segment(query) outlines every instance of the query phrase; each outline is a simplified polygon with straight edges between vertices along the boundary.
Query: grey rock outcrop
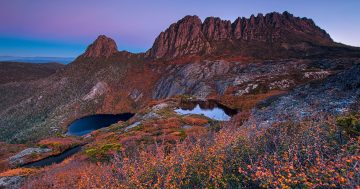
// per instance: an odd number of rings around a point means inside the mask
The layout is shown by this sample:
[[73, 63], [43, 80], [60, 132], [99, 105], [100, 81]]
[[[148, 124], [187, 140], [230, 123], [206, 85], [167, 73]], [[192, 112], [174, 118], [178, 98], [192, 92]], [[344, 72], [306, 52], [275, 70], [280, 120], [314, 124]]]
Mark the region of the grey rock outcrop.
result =
[[360, 65], [357, 65], [352, 68], [340, 73], [328, 77], [328, 78], [311, 83], [304, 86], [300, 86], [291, 91], [287, 94], [275, 98], [271, 98], [260, 103], [258, 107], [253, 109], [252, 114], [246, 125], [256, 125], [261, 128], [271, 126], [272, 124], [290, 120], [297, 122], [309, 118], [323, 120], [328, 115], [336, 116], [348, 113], [352, 111], [360, 111]]
[[50, 152], [53, 150], [49, 148], [26, 148], [28, 149], [23, 150], [15, 155], [10, 157], [9, 160], [10, 164], [14, 165], [15, 164], [20, 164], [24, 163], [24, 158], [27, 156], [34, 154], [38, 154]]
[[25, 179], [25, 177], [21, 176], [12, 176], [10, 177], [0, 177], [0, 188], [9, 189], [16, 189], [20, 188], [20, 187], [22, 183]]

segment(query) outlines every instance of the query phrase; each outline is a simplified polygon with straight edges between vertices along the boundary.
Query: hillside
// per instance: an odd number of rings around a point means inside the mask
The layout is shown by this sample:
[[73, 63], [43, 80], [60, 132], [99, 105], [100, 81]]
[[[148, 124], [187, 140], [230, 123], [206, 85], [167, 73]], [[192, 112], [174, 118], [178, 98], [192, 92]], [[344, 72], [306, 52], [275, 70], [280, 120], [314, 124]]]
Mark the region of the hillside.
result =
[[[88, 48], [86, 52], [62, 70], [48, 78], [24, 83], [14, 83], [0, 86], [2, 106], [0, 124], [3, 128], [0, 135], [0, 140], [11, 142], [19, 142], [32, 141], [46, 136], [64, 132], [66, 125], [73, 120], [82, 116], [97, 113], [110, 113], [135, 112], [141, 108], [153, 98], [158, 99], [179, 95], [187, 94], [202, 98], [218, 98], [223, 102], [240, 109], [247, 95], [256, 95], [261, 100], [277, 90], [287, 90], [302, 83], [321, 78], [349, 67], [354, 64], [354, 60], [359, 54], [357, 49], [334, 43], [326, 32], [321, 29], [308, 19], [295, 17], [286, 12], [282, 14], [271, 13], [264, 16], [260, 15], [246, 19], [242, 18], [231, 24], [227, 21], [223, 21], [217, 18], [206, 18], [203, 24], [196, 16], [186, 16], [178, 22], [173, 24], [155, 40], [153, 47], [145, 54], [134, 54], [126, 52], [119, 52], [114, 41], [102, 35]], [[324, 61], [321, 54], [333, 63], [332, 67], [315, 67], [311, 65]], [[208, 53], [186, 50], [190, 48], [201, 49], [204, 44], [210, 44]], [[272, 55], [264, 54], [266, 58], [259, 56], [261, 52], [268, 52]], [[233, 45], [230, 47], [223, 47], [223, 43]], [[216, 53], [217, 49], [223, 49], [221, 54]], [[302, 48], [304, 43], [312, 45], [304, 45], [310, 48]], [[281, 42], [281, 47], [275, 46]], [[166, 53], [160, 57], [160, 52]], [[310, 76], [305, 78], [304, 73]], [[253, 48], [247, 47], [254, 44]], [[289, 45], [295, 47], [289, 49]], [[222, 28], [226, 26], [228, 30]], [[33, 132], [36, 127], [37, 132]]]
[[[7, 73], [19, 70], [15, 78], [1, 78], [0, 89], [0, 140], [10, 144], [1, 151], [8, 154], [1, 157], [0, 170], [8, 170], [0, 174], [0, 182], [25, 183], [24, 188], [68, 188], [76, 186], [80, 188], [232, 188], [236, 187], [249, 188], [315, 188], [320, 187], [353, 188], [359, 185], [359, 134], [360, 82], [359, 77], [360, 49], [334, 42], [328, 34], [310, 19], [296, 17], [287, 12], [281, 13], [274, 12], [269, 14], [240, 18], [233, 22], [210, 17], [202, 21], [196, 16], [187, 16], [170, 26], [156, 38], [153, 45], [147, 52], [136, 54], [118, 50], [118, 43], [102, 34], [87, 48], [85, 52], [68, 65], [60, 66], [47, 75], [41, 70], [50, 70], [53, 66], [29, 68], [22, 64], [15, 64]], [[95, 114], [115, 114], [134, 113], [133, 117], [125, 121], [119, 121], [108, 127], [97, 130], [83, 136], [70, 136], [66, 134], [68, 125], [79, 118]], [[80, 145], [76, 154], [61, 163], [42, 168], [26, 167], [29, 163], [60, 154]], [[179, 107], [184, 111], [200, 107], [232, 112], [229, 120], [220, 120], [200, 114], [179, 114]]]
[[53, 74], [58, 70], [59, 70], [65, 66], [63, 64], [53, 63], [43, 63], [39, 64], [33, 63], [8, 62], [0, 62], [0, 84], [3, 84], [11, 82], [27, 82], [32, 80], [36, 80], [42, 78], [47, 77]]

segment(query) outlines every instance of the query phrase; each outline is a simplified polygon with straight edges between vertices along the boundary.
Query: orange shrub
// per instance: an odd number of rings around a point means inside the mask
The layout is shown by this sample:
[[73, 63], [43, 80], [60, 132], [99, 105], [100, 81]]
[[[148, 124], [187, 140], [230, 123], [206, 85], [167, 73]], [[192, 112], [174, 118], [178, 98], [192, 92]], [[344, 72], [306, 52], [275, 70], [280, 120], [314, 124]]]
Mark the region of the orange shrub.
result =
[[186, 135], [196, 137], [200, 136], [207, 133], [207, 129], [201, 126], [193, 126], [190, 128], [185, 130]]
[[[168, 135], [163, 136], [162, 140], [157, 140], [155, 144], [151, 144], [137, 148], [133, 146], [124, 146], [129, 149], [115, 155], [110, 163], [88, 164], [84, 163], [70, 164], [64, 167], [49, 168], [40, 175], [32, 177], [25, 185], [26, 187], [43, 188], [50, 186], [58, 188], [76, 187], [81, 188], [357, 188], [360, 184], [360, 137], [351, 135], [346, 139], [340, 139], [340, 133], [345, 132], [337, 125], [333, 119], [329, 118], [318, 122], [310, 120], [299, 124], [290, 123], [280, 123], [268, 128], [259, 129], [255, 127], [240, 127], [233, 123], [224, 127], [217, 133], [209, 133], [200, 137], [188, 137], [183, 141]], [[165, 142], [167, 140], [177, 140], [174, 144]], [[130, 149], [132, 153], [127, 153]]]
[[17, 169], [13, 169], [0, 173], [0, 177], [4, 177], [17, 176], [23, 176], [31, 174], [37, 171], [35, 169], [27, 168], [15, 168]]
[[182, 118], [184, 119], [183, 120], [186, 124], [191, 125], [199, 125], [201, 126], [207, 124], [209, 121], [206, 119], [197, 117], [187, 116]]

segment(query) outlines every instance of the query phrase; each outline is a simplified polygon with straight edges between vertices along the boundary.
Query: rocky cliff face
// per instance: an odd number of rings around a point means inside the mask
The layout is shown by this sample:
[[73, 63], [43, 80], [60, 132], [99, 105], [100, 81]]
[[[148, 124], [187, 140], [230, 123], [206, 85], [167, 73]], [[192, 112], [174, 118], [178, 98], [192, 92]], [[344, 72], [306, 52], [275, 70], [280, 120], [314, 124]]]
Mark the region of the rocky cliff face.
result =
[[153, 58], [172, 57], [180, 56], [188, 54], [205, 53], [210, 50], [210, 45], [206, 38], [201, 30], [202, 28], [202, 23], [200, 19], [196, 16], [187, 16], [182, 19], [176, 23], [171, 25], [165, 32], [163, 32], [157, 37], [153, 46], [147, 53], [147, 55]]
[[229, 21], [214, 17], [209, 17], [205, 19], [203, 23], [197, 16], [187, 16], [171, 26], [157, 37], [152, 48], [147, 53], [147, 57], [158, 58], [172, 58], [187, 55], [200, 55], [213, 53], [219, 51], [229, 50], [236, 51], [241, 51], [241, 46], [250, 42], [263, 46], [263, 43], [270, 45], [265, 47], [271, 47], [272, 44], [280, 44], [284, 50], [294, 46], [303, 49], [310, 45], [331, 45], [333, 42], [329, 35], [323, 30], [318, 27], [311, 19], [295, 17], [286, 11], [282, 14], [273, 12], [265, 15], [260, 14], [257, 16], [252, 15], [250, 18], [238, 18], [232, 23]]
[[275, 42], [276, 41], [288, 42], [294, 39], [296, 40], [326, 44], [333, 42], [329, 35], [323, 30], [317, 26], [315, 24], [311, 19], [295, 17], [291, 14], [287, 12], [282, 13], [284, 14], [274, 13], [269, 13], [264, 16], [260, 14], [256, 17], [252, 15], [249, 19], [243, 18], [237, 18], [232, 25], [232, 34], [235, 39]]
[[117, 46], [114, 40], [105, 36], [106, 35], [100, 35], [87, 49], [85, 53], [81, 56], [87, 58], [95, 58], [104, 57], [106, 58], [112, 55], [117, 52], [118, 52], [117, 47]]
[[222, 96], [228, 94], [235, 97], [245, 96], [249, 94], [257, 94], [266, 93], [273, 90], [288, 90], [298, 85], [316, 80], [320, 80], [338, 71], [338, 66], [346, 67], [350, 67], [356, 62], [353, 60], [324, 60], [323, 61], [315, 60], [284, 60], [257, 62], [253, 62], [249, 64], [245, 64], [238, 62], [231, 62], [223, 60], [194, 62], [178, 65], [169, 65], [154, 87], [153, 91], [152, 98], [157, 99], [163, 99], [178, 95], [182, 95], [187, 94], [201, 99], [205, 99], [214, 95]]

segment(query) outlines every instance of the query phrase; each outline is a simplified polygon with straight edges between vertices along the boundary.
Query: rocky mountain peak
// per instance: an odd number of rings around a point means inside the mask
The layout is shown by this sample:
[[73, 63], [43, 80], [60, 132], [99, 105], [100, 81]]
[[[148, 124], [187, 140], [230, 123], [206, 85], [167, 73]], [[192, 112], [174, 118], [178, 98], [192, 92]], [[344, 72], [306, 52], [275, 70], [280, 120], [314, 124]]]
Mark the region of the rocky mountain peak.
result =
[[213, 52], [227, 50], [237, 51], [248, 44], [257, 45], [264, 48], [271, 48], [273, 43], [281, 44], [287, 48], [292, 47], [301, 47], [303, 50], [308, 44], [313, 45], [329, 45], [334, 43], [327, 33], [316, 25], [311, 19], [296, 17], [288, 12], [281, 13], [273, 12], [265, 15], [259, 13], [257, 16], [251, 15], [250, 18], [239, 17], [233, 22], [226, 20], [222, 20], [217, 17], [208, 17], [202, 23], [198, 16], [186, 16], [172, 25], [157, 37], [152, 47], [146, 54], [148, 57], [157, 58], [172, 58], [187, 55], [198, 55], [209, 54]]
[[117, 52], [118, 52], [117, 47], [117, 46], [114, 40], [104, 35], [101, 35], [90, 45], [82, 56], [88, 58], [108, 57], [112, 55]]
[[205, 37], [202, 31], [202, 22], [198, 16], [186, 16], [180, 20], [176, 23], [172, 24], [166, 31], [160, 33], [160, 34], [156, 39], [152, 48], [147, 52], [147, 56], [155, 58], [170, 57], [175, 57], [184, 55], [189, 54], [193, 54], [201, 52], [205, 52], [209, 50], [210, 46]]
[[215, 40], [228, 39], [231, 37], [232, 28], [231, 27], [231, 21], [227, 20], [221, 20], [220, 18], [216, 17], [209, 17], [205, 19], [203, 24], [202, 25], [202, 31], [206, 37], [209, 41]]

